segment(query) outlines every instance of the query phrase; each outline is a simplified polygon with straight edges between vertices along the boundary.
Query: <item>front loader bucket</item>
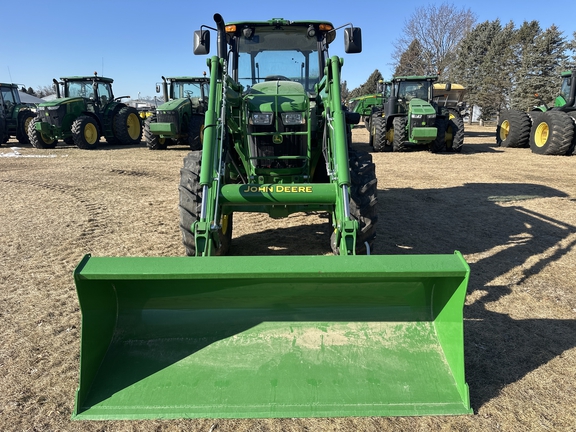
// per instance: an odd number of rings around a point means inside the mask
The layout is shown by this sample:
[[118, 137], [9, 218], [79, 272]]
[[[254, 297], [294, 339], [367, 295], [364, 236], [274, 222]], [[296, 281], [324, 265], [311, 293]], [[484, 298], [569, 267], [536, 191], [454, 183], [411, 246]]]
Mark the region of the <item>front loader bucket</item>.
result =
[[452, 255], [377, 256], [321, 256], [109, 258], [85, 256], [74, 273], [82, 316], [80, 374], [73, 419], [242, 418], [431, 415], [471, 413], [464, 373], [463, 336], [463, 307], [470, 269], [459, 252]]

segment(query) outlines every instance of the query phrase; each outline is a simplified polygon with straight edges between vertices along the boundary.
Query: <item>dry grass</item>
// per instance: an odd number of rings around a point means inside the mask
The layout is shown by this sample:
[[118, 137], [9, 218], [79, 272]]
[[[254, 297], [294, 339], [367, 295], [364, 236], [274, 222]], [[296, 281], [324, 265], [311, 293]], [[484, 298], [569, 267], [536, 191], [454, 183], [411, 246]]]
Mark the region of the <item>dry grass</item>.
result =
[[[467, 375], [475, 415], [452, 417], [225, 420], [195, 420], [123, 422], [70, 422], [78, 374], [80, 316], [71, 272], [85, 253], [107, 256], [182, 255], [177, 210], [179, 171], [186, 148], [173, 148], [163, 152], [150, 152], [143, 146], [136, 148], [105, 147], [93, 152], [64, 147], [44, 152], [23, 145], [20, 154], [27, 156], [56, 155], [51, 158], [0, 158], [0, 235], [2, 253], [0, 257], [0, 325], [3, 334], [0, 355], [0, 429], [4, 431], [207, 431], [216, 423], [215, 431], [372, 431], [391, 430], [414, 431], [567, 431], [576, 429], [576, 286], [576, 187], [574, 179], [576, 157], [547, 157], [534, 155], [527, 149], [502, 149], [495, 147], [494, 127], [469, 126], [463, 154], [432, 154], [424, 152], [374, 154], [379, 184], [379, 229], [376, 254], [449, 253], [458, 248], [471, 265], [472, 272], [465, 309], [465, 347]], [[244, 215], [235, 219], [234, 254], [324, 254], [329, 252], [327, 220], [319, 216], [296, 216], [277, 222], [262, 216]], [[354, 131], [355, 146], [367, 149], [367, 132], [362, 127]], [[1, 148], [0, 153], [11, 153], [9, 148]]]

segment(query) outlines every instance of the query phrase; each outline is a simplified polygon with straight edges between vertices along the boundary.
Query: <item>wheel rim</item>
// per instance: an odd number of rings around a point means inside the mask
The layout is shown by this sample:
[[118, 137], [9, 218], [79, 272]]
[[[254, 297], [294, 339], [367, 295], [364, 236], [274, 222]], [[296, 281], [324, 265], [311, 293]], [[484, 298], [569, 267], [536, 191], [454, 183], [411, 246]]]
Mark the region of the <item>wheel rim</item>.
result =
[[130, 138], [134, 140], [138, 138], [140, 134], [140, 121], [137, 115], [133, 113], [132, 113], [128, 116], [127, 121], [127, 127]]
[[543, 147], [546, 143], [548, 139], [549, 133], [549, 127], [547, 123], [546, 122], [542, 122], [537, 126], [534, 137], [534, 142], [537, 147]]
[[510, 124], [508, 120], [504, 120], [501, 125], [499, 134], [502, 141], [505, 141], [510, 131]]
[[84, 137], [85, 140], [88, 144], [93, 145], [95, 144], [98, 138], [98, 133], [97, 129], [95, 125], [91, 123], [89, 123], [85, 125], [83, 133]]
[[24, 131], [28, 131], [30, 123], [32, 122], [34, 117], [29, 117], [25, 120], [23, 128]]

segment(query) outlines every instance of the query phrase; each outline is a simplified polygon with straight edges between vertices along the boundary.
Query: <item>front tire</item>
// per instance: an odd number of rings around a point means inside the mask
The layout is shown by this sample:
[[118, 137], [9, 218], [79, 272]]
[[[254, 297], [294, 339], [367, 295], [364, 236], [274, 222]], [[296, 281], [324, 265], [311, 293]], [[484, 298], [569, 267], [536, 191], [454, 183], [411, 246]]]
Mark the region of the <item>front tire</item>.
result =
[[55, 148], [57, 143], [57, 139], [51, 138], [41, 133], [40, 131], [36, 130], [36, 124], [41, 122], [41, 119], [39, 117], [35, 117], [29, 124], [28, 129], [28, 135], [30, 142], [34, 148], [41, 149], [51, 149]]
[[28, 134], [28, 129], [30, 124], [33, 120], [35, 118], [35, 114], [31, 111], [26, 109], [19, 112], [18, 117], [18, 122], [17, 129], [16, 138], [20, 143], [25, 144], [29, 144], [30, 140]]
[[449, 119], [447, 123], [446, 134], [446, 147], [447, 151], [457, 153], [461, 153], [464, 142], [464, 121], [462, 117], [458, 116], [454, 116]]
[[78, 148], [86, 150], [91, 150], [96, 148], [100, 139], [100, 135], [98, 130], [98, 126], [95, 120], [89, 116], [79, 116], [73, 123], [71, 129], [73, 142]]
[[530, 147], [533, 153], [544, 155], [566, 155], [570, 151], [575, 132], [574, 122], [568, 114], [560, 111], [547, 111], [537, 118], [532, 128], [530, 138]]
[[154, 134], [150, 131], [150, 127], [151, 123], [156, 123], [156, 114], [151, 114], [145, 121], [143, 133], [143, 137], [147, 144], [147, 147], [151, 150], [165, 150], [167, 147], [166, 139]]
[[114, 130], [116, 138], [119, 140], [120, 144], [127, 145], [134, 145], [140, 143], [142, 136], [142, 127], [138, 113], [136, 109], [132, 107], [125, 106], [120, 109], [113, 119]]
[[527, 113], [514, 110], [509, 110], [507, 111], [503, 111], [496, 129], [496, 137], [497, 145], [501, 147], [508, 147], [513, 148], [528, 147], [530, 135], [530, 118]]
[[204, 117], [199, 115], [195, 115], [193, 114], [190, 118], [188, 125], [188, 143], [191, 150], [199, 150], [202, 148], [202, 144], [204, 124]]
[[[349, 192], [350, 198], [350, 214], [352, 218], [358, 222], [359, 228], [356, 234], [356, 243], [355, 250], [357, 255], [364, 255], [373, 252], [373, 247], [376, 235], [376, 224], [378, 219], [377, 204], [377, 182], [375, 166], [369, 153], [349, 148], [348, 154], [349, 158], [351, 185]], [[334, 232], [331, 237], [331, 245], [333, 253], [337, 255], [340, 253], [336, 243], [336, 236]]]
[[405, 151], [405, 143], [407, 140], [407, 133], [406, 129], [407, 123], [407, 119], [404, 117], [395, 117], [393, 120], [393, 152], [400, 152]]
[[[200, 215], [202, 200], [202, 187], [200, 184], [200, 172], [201, 168], [202, 150], [190, 152], [184, 159], [184, 165], [180, 172], [181, 174], [179, 192], [180, 229], [182, 236], [183, 245], [188, 256], [196, 256], [196, 251], [195, 238], [192, 229], [192, 225], [200, 219]], [[231, 241], [233, 225], [233, 213], [222, 217], [221, 226], [218, 233], [220, 244], [216, 247], [214, 255], [227, 255]]]

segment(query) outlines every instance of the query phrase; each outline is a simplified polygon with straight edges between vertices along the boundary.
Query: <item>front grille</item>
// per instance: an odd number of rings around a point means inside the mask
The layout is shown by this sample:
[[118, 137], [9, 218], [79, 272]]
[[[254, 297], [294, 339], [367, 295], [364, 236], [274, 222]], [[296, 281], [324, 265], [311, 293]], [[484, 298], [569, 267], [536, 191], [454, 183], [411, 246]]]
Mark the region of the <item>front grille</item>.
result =
[[159, 123], [173, 123], [175, 126], [176, 130], [180, 130], [180, 124], [179, 116], [175, 113], [166, 113], [158, 112], [157, 115], [157, 120], [155, 120]]
[[[276, 134], [274, 126], [249, 126], [249, 133], [250, 153], [253, 165], [257, 168], [272, 168], [276, 169], [289, 168], [301, 168], [305, 166], [307, 154], [307, 134], [291, 134], [298, 132], [305, 132], [305, 125], [291, 126], [286, 126], [280, 125], [280, 129]], [[282, 143], [276, 143], [273, 141], [275, 136], [282, 136]]]

